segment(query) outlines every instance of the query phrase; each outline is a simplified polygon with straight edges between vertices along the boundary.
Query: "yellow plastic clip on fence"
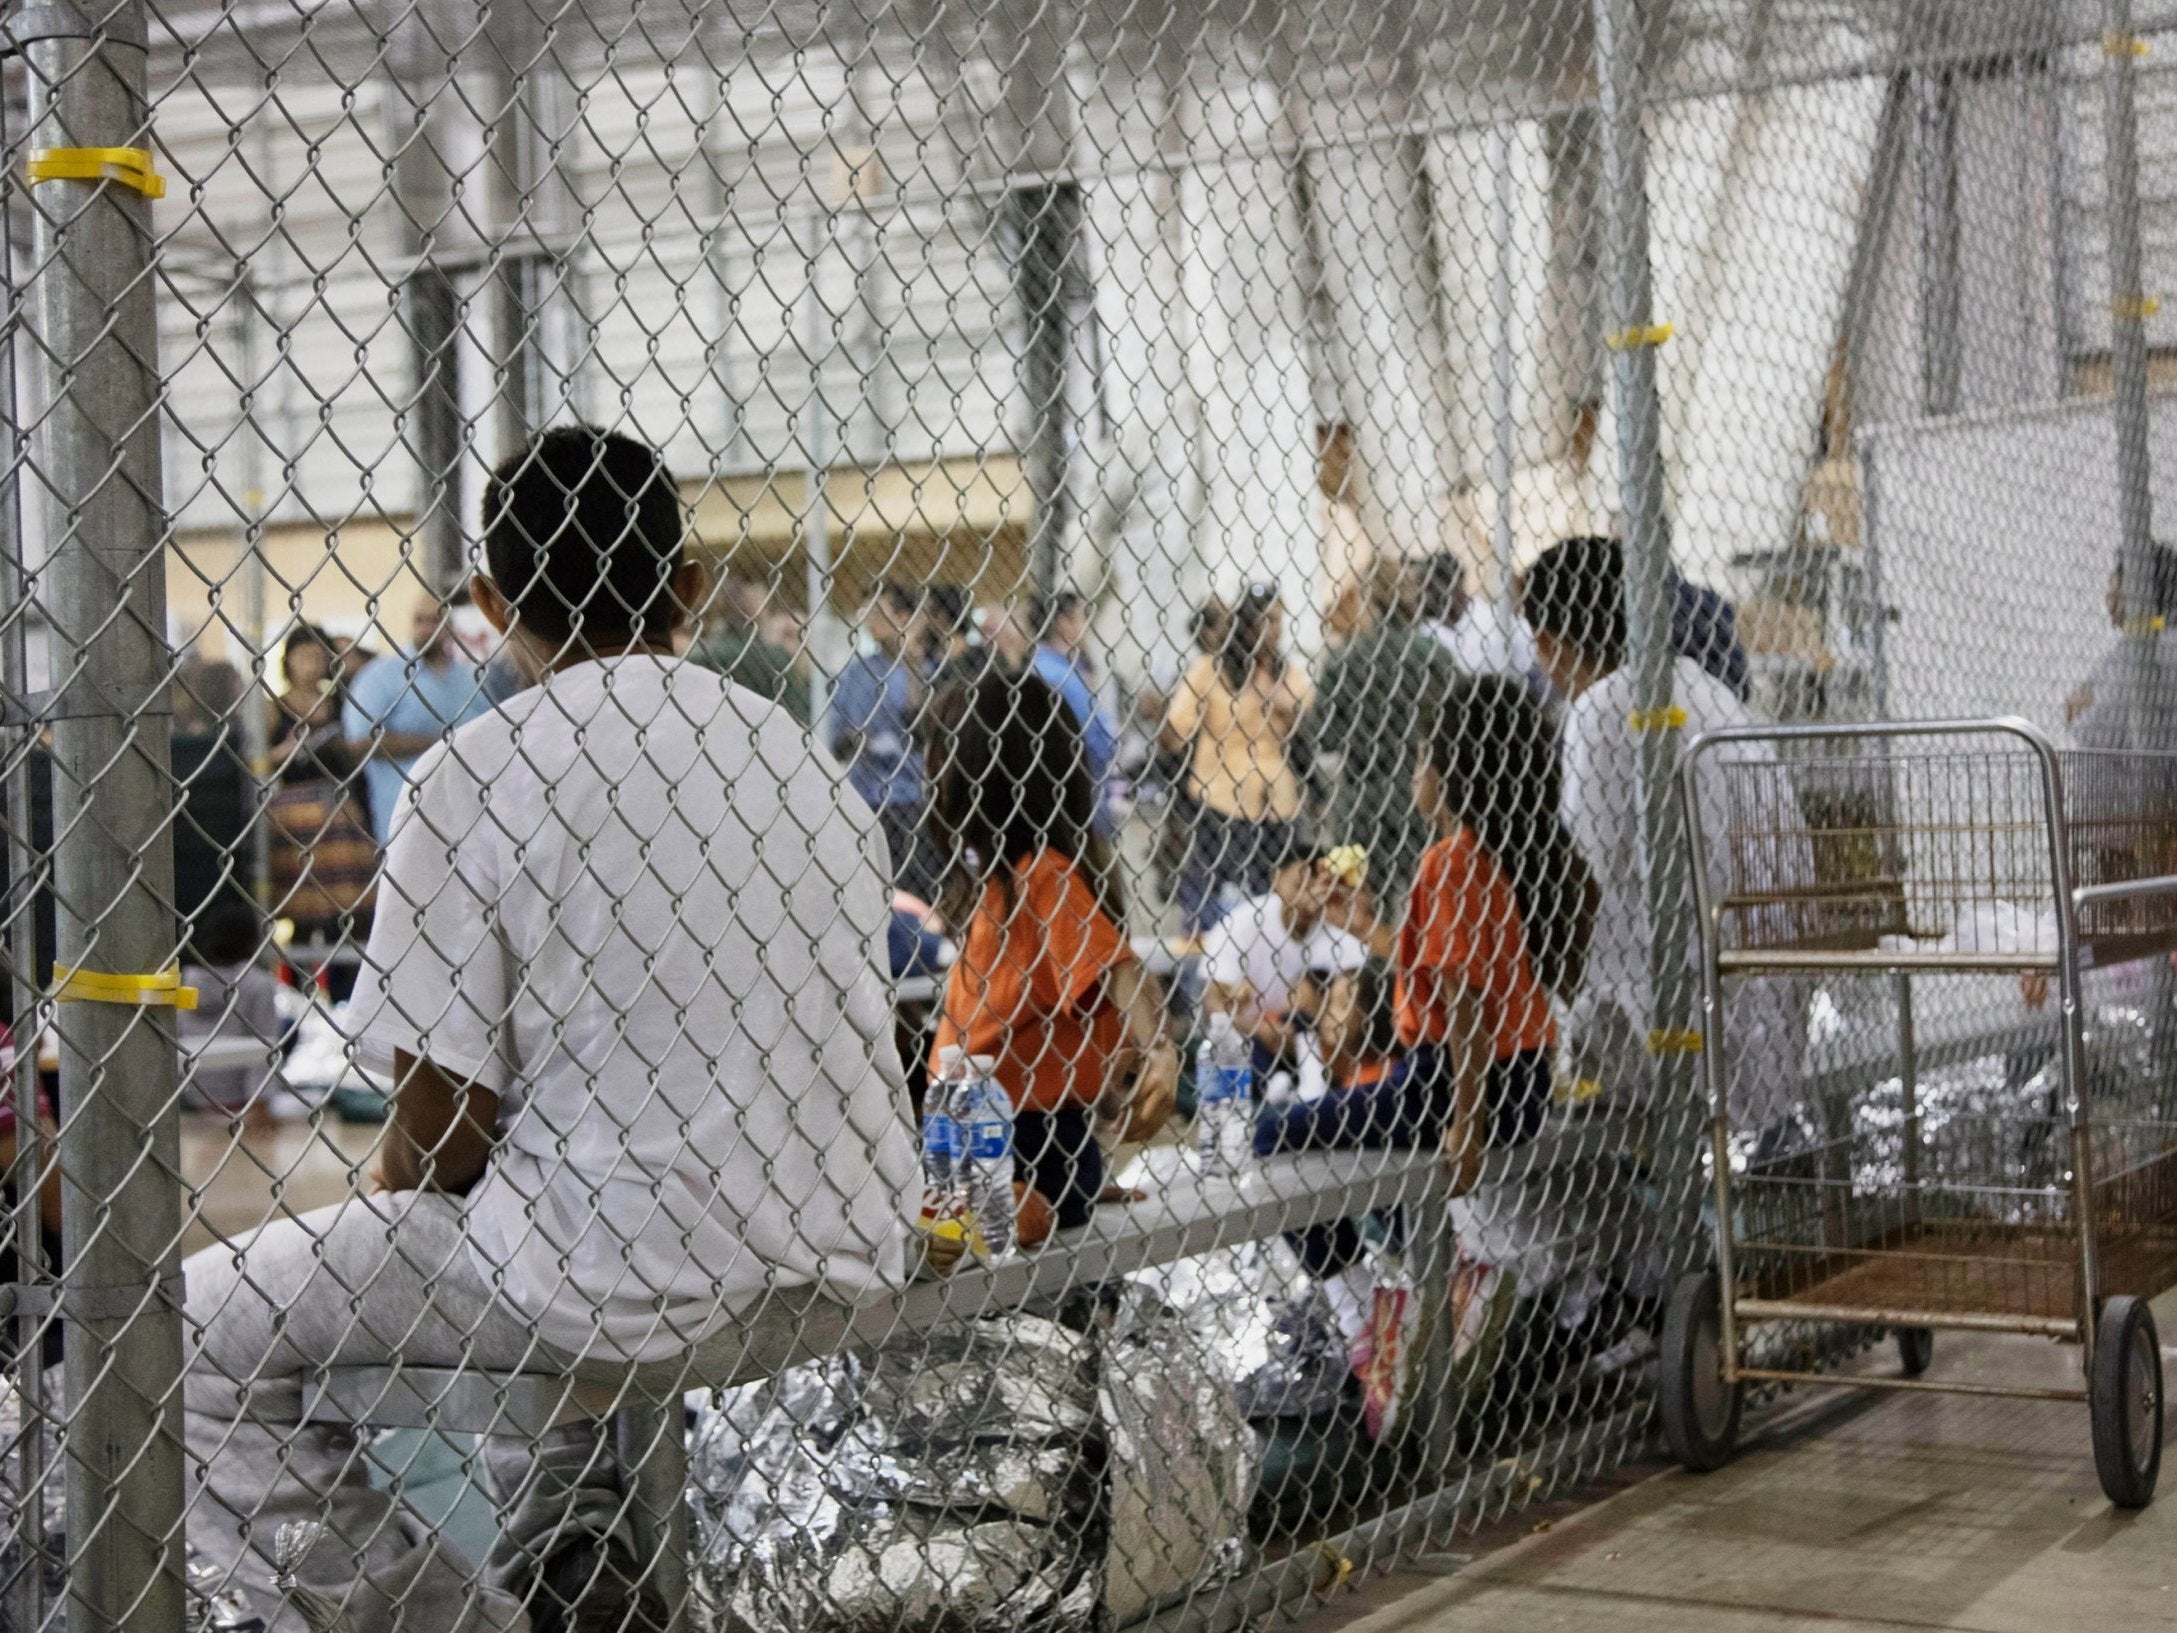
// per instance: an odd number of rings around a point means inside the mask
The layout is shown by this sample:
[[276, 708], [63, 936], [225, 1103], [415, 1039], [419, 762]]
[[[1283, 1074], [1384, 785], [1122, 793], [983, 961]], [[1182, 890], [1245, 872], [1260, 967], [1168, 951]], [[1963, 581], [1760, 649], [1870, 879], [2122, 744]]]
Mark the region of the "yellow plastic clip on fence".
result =
[[1675, 332], [1674, 324], [1666, 323], [1633, 326], [1606, 336], [1606, 344], [1611, 351], [1623, 351], [1646, 347], [1660, 347], [1671, 339]]
[[123, 974], [79, 969], [55, 963], [53, 1001], [110, 1003], [136, 1007], [169, 1007], [193, 1011], [198, 1006], [198, 989], [181, 985], [179, 965], [151, 974]]
[[1673, 706], [1655, 710], [1633, 710], [1628, 717], [1629, 723], [1636, 732], [1656, 732], [1682, 730], [1688, 722], [1688, 715], [1682, 707]]
[[1648, 1033], [1647, 1049], [1653, 1055], [1680, 1054], [1699, 1054], [1705, 1045], [1703, 1035], [1699, 1030], [1674, 1030], [1660, 1029]]
[[25, 164], [26, 181], [31, 185], [50, 180], [110, 180], [128, 186], [154, 200], [165, 197], [166, 180], [155, 171], [153, 156], [147, 149], [122, 147], [100, 148], [49, 148], [33, 150]]
[[1314, 1584], [1316, 1593], [1328, 1596], [1343, 1588], [1354, 1573], [1355, 1567], [1353, 1560], [1328, 1541], [1319, 1541], [1312, 1546], [1322, 1565]]
[[2152, 48], [2149, 41], [2138, 35], [2112, 31], [2104, 35], [2103, 46], [2105, 56], [2142, 58], [2150, 54]]
[[2113, 298], [2111, 302], [2112, 313], [2118, 320], [2133, 321], [2143, 321], [2156, 315], [2161, 310], [2161, 302], [2158, 296], [2146, 294], [2130, 294]]

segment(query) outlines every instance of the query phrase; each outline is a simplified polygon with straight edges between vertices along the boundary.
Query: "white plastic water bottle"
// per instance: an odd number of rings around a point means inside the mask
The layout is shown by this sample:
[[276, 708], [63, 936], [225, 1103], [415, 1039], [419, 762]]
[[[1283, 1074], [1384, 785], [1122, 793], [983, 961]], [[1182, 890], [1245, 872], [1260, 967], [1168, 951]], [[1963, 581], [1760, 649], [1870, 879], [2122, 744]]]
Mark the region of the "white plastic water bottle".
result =
[[995, 1062], [987, 1057], [970, 1057], [960, 1087], [957, 1116], [966, 1134], [965, 1172], [967, 1204], [975, 1228], [970, 1242], [986, 1259], [999, 1260], [1011, 1252], [1016, 1242], [1015, 1143], [1014, 1110], [1009, 1096], [994, 1074]]
[[1197, 1105], [1194, 1126], [1197, 1151], [1203, 1173], [1237, 1175], [1251, 1166], [1253, 1150], [1250, 1043], [1226, 1013], [1211, 1015], [1208, 1034], [1198, 1052], [1196, 1079]]
[[922, 1123], [922, 1159], [925, 1228], [936, 1238], [966, 1242], [969, 1236], [970, 1213], [966, 1163], [966, 1133], [958, 1117], [958, 1103], [965, 1074], [964, 1051], [951, 1047], [940, 1051], [938, 1077], [927, 1086]]

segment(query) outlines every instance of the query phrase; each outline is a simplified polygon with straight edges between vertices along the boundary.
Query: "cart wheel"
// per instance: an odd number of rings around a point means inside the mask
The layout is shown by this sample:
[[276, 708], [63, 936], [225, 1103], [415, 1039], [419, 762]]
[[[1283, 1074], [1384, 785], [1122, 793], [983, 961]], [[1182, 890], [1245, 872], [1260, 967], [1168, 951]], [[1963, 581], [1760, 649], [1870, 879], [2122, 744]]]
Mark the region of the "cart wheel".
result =
[[2105, 1494], [2118, 1508], [2143, 1508], [2153, 1499], [2161, 1459], [2163, 1420], [2161, 1356], [2156, 1326], [2145, 1300], [2120, 1294], [2106, 1299], [2099, 1321], [2089, 1388], [2093, 1440], [2097, 1469]]
[[1926, 1372], [1932, 1363], [1934, 1346], [1934, 1332], [1927, 1328], [1897, 1328], [1895, 1334], [1902, 1376], [1916, 1379]]
[[1688, 1470], [1707, 1473], [1723, 1466], [1733, 1455], [1744, 1396], [1740, 1385], [1723, 1383], [1718, 1281], [1713, 1272], [1689, 1272], [1678, 1280], [1666, 1308], [1660, 1358], [1660, 1408], [1666, 1442], [1672, 1455]]

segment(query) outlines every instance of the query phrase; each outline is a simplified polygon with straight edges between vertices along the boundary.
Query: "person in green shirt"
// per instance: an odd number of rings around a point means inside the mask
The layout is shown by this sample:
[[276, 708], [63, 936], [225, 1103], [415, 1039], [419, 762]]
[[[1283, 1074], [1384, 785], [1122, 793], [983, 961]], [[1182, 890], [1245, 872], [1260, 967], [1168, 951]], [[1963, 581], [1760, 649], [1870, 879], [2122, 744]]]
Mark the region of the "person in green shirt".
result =
[[1324, 834], [1340, 843], [1363, 845], [1369, 854], [1368, 891], [1387, 917], [1396, 919], [1421, 853], [1435, 837], [1429, 822], [1416, 807], [1411, 787], [1417, 743], [1453, 690], [1461, 671], [1456, 659], [1418, 621], [1417, 586], [1405, 563], [1386, 558], [1375, 563], [1364, 577], [1358, 629], [1325, 663], [1302, 733], [1326, 796]]
[[691, 660], [721, 675], [738, 686], [779, 703], [805, 728], [811, 722], [811, 695], [809, 682], [792, 653], [765, 637], [760, 625], [765, 599], [764, 587], [736, 574], [723, 582], [704, 621], [706, 629], [688, 654]]

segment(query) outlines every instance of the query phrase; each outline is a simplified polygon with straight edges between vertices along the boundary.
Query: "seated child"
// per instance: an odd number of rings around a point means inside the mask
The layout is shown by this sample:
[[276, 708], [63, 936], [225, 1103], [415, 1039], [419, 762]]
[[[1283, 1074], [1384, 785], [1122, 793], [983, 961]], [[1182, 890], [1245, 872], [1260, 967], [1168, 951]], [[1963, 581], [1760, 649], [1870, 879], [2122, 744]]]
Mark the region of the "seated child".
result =
[[1495, 676], [1464, 677], [1421, 742], [1414, 782], [1416, 803], [1440, 835], [1421, 860], [1398, 938], [1397, 1035], [1414, 1056], [1413, 1073], [1435, 1089], [1432, 1107], [1457, 1196], [1474, 1187], [1485, 1149], [1515, 1145], [1538, 1133], [1550, 1102], [1550, 1058], [1556, 1035], [1550, 994], [1569, 1000], [1579, 985], [1597, 899], [1594, 883], [1561, 821], [1560, 783], [1555, 744], [1543, 711], [1522, 686]]
[[1418, 1094], [1413, 1091], [1414, 1075], [1398, 1046], [1394, 974], [1387, 964], [1372, 960], [1331, 980], [1316, 1021], [1315, 1034], [1328, 1088], [1318, 1097], [1292, 1099], [1262, 1108], [1255, 1124], [1255, 1148], [1264, 1158], [1287, 1150], [1409, 1147], [1434, 1138], [1438, 1127], [1428, 1099], [1433, 1087], [1424, 1083]]
[[973, 902], [949, 976], [935, 1044], [989, 1057], [1015, 1108], [1016, 1177], [1050, 1203], [1059, 1229], [1085, 1224], [1105, 1184], [1098, 1117], [1128, 1139], [1147, 1140], [1170, 1115], [1179, 1071], [1159, 992], [1130, 949], [1115, 877], [1094, 827], [1097, 804], [1072, 711], [1040, 678], [992, 671], [939, 697], [930, 713], [933, 810]]

